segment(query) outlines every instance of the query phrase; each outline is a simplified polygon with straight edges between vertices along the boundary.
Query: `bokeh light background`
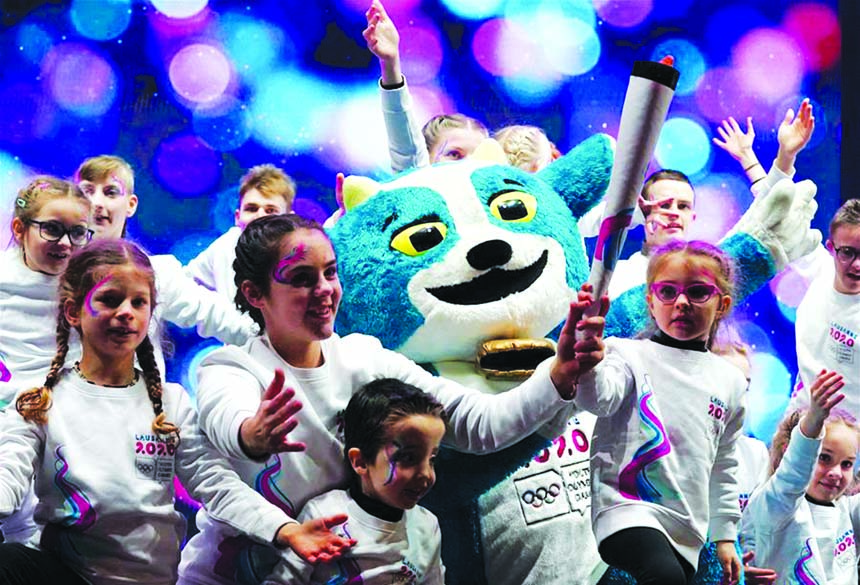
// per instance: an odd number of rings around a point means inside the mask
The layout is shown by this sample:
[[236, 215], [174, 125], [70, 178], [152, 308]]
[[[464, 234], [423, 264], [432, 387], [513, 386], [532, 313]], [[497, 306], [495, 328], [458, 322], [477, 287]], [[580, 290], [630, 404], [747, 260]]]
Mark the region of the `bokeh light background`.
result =
[[[231, 225], [238, 179], [248, 167], [268, 161], [285, 169], [298, 183], [297, 211], [323, 220], [334, 207], [334, 176], [339, 171], [385, 178], [389, 164], [376, 84], [380, 68], [361, 37], [368, 0], [258, 0], [245, 2], [194, 0], [86, 0], [30, 2], [4, 1], [0, 85], [0, 228], [5, 242], [15, 192], [37, 171], [68, 177], [87, 156], [112, 152], [129, 160], [136, 169], [141, 208], [130, 224], [130, 236], [154, 253], [172, 253], [186, 262]], [[839, 145], [841, 130], [839, 79], [841, 40], [836, 0], [391, 0], [385, 5], [400, 30], [404, 69], [422, 120], [436, 113], [458, 111], [477, 117], [494, 129], [510, 123], [539, 124], [564, 151], [598, 131], [615, 135], [632, 61], [673, 55], [682, 76], [652, 166], [678, 168], [691, 176], [698, 189], [696, 236], [716, 241], [752, 201], [744, 174], [734, 161], [710, 142], [717, 124], [727, 116], [754, 118], [758, 156], [767, 167], [777, 151], [776, 130], [785, 110], [811, 97], [817, 124], [814, 140], [798, 160], [798, 178], [813, 178], [819, 186], [817, 226], [823, 229], [839, 202]], [[796, 375], [793, 320], [795, 308], [807, 284], [802, 276], [788, 272], [735, 311], [742, 337], [754, 346], [750, 429], [767, 439]], [[211, 343], [174, 329], [177, 352], [170, 365], [169, 378], [188, 382], [187, 369]], [[626, 251], [637, 248], [642, 233], [632, 232]]]

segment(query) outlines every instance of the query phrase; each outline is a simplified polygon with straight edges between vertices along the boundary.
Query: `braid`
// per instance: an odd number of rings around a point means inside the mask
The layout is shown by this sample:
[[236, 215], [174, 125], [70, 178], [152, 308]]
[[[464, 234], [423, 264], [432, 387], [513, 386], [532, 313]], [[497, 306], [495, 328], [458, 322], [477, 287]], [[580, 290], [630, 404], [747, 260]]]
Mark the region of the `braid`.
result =
[[25, 420], [31, 421], [41, 424], [47, 424], [47, 411], [51, 406], [51, 392], [59, 380], [69, 348], [69, 342], [70, 328], [61, 307], [58, 317], [56, 331], [57, 351], [52, 361], [43, 386], [30, 389], [22, 393], [16, 400], [16, 409]]
[[154, 354], [154, 349], [151, 341], [147, 335], [136, 349], [136, 354], [143, 373], [149, 397], [152, 403], [153, 409], [156, 416], [152, 426], [153, 432], [163, 435], [172, 435], [168, 441], [178, 440], [179, 434], [179, 427], [167, 421], [163, 410], [161, 377]]

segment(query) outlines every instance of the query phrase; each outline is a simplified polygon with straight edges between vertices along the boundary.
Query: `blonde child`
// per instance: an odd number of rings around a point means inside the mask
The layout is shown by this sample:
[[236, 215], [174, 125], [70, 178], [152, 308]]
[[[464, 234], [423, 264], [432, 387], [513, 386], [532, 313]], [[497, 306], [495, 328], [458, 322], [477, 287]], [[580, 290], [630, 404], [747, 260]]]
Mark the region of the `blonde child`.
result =
[[542, 129], [535, 126], [525, 125], [509, 125], [494, 132], [493, 137], [502, 147], [511, 165], [531, 173], [540, 171], [560, 156], [560, 152], [550, 140]]
[[[36, 384], [44, 378], [53, 355], [52, 337], [56, 325], [57, 277], [65, 268], [72, 252], [90, 241], [93, 232], [88, 227], [90, 202], [74, 184], [49, 176], [38, 176], [18, 192], [11, 224], [14, 245], [0, 254], [0, 408], [12, 401], [19, 390]], [[0, 529], [6, 542], [25, 542], [35, 533], [36, 526], [32, 519], [35, 500], [31, 491], [24, 499], [18, 512], [0, 522]], [[79, 346], [75, 343], [73, 357], [80, 354]]]
[[[152, 321], [150, 338], [154, 340], [155, 354], [160, 371], [166, 371], [161, 341], [165, 320], [183, 328], [196, 327], [198, 334], [203, 337], [214, 337], [225, 343], [242, 344], [257, 331], [254, 324], [236, 310], [232, 303], [220, 295], [197, 284], [185, 273], [185, 269], [173, 255], [159, 255], [150, 257], [156, 274], [156, 283], [161, 301]], [[109, 155], [102, 155], [87, 159], [80, 165], [75, 175], [79, 185], [92, 202], [94, 240], [125, 238], [127, 230], [127, 220], [136, 213], [139, 202], [138, 196], [134, 193], [134, 174], [130, 165], [120, 157]]]
[[[205, 503], [211, 515], [262, 542], [281, 543], [294, 521], [247, 487], [215, 453], [197, 427], [195, 413], [182, 387], [162, 383], [147, 330], [156, 301], [155, 276], [147, 256], [134, 245], [118, 239], [96, 242], [74, 254], [60, 280], [59, 316], [56, 321], [56, 354], [43, 386], [24, 391], [0, 415], [0, 518], [15, 510], [34, 476], [38, 501], [35, 517], [42, 531], [27, 544], [0, 544], [0, 583], [89, 583], [99, 585], [130, 582], [167, 585], [175, 582], [184, 523], [173, 507], [174, 476], [178, 476], [193, 495]], [[83, 351], [79, 362], [68, 363], [69, 335], [73, 329], [80, 335]], [[292, 391], [282, 391], [280, 413], [287, 420], [302, 406], [292, 400]], [[330, 534], [320, 521], [320, 542], [335, 548], [346, 542]], [[303, 445], [283, 442], [282, 449], [301, 450]]]
[[833, 408], [845, 398], [839, 391], [845, 386], [842, 376], [832, 371], [821, 371], [810, 387], [810, 407], [804, 411], [793, 411], [780, 425], [771, 445], [771, 456], [774, 473], [763, 486], [754, 493], [745, 512], [749, 518], [755, 542], [755, 554], [759, 563], [776, 569], [778, 583], [826, 583], [830, 585], [854, 584], [858, 582], [857, 555], [854, 539], [860, 528], [860, 495], [842, 497], [852, 481], [855, 463], [860, 445], [860, 429], [855, 418], [846, 412]]
[[[696, 570], [700, 549], [710, 534], [723, 572], [723, 583], [738, 582], [741, 568], [735, 548], [739, 518], [736, 443], [743, 428], [745, 380], [738, 368], [727, 368], [724, 359], [709, 351], [717, 326], [731, 307], [732, 267], [724, 252], [705, 242], [672, 242], [652, 253], [647, 272], [647, 303], [657, 331], [648, 339], [608, 339], [603, 357], [602, 316], [567, 321], [560, 339], [574, 335], [575, 329], [584, 335], [575, 348], [574, 360], [586, 359], [578, 365], [575, 403], [598, 416], [592, 446], [592, 518], [599, 551], [604, 561], [631, 574], [639, 584], [653, 583], [662, 585], [691, 583]], [[587, 284], [580, 294], [580, 300], [591, 300]], [[609, 302], [603, 299], [601, 315]], [[594, 351], [601, 359], [594, 364]]]
[[236, 289], [234, 282], [233, 262], [235, 258], [235, 247], [242, 230], [253, 220], [266, 215], [287, 213], [291, 211], [296, 192], [295, 181], [282, 170], [270, 164], [263, 164], [251, 168], [241, 180], [239, 187], [239, 200], [238, 207], [235, 211], [235, 226], [216, 239], [212, 244], [187, 264], [186, 271], [199, 284], [222, 295], [231, 303], [235, 297]]
[[300, 521], [328, 516], [345, 510], [350, 519], [335, 530], [343, 537], [355, 539], [358, 543], [337, 561], [312, 566], [291, 552], [287, 564], [290, 577], [271, 582], [324, 584], [352, 580], [368, 585], [389, 583], [398, 577], [405, 582], [427, 585], [444, 583], [444, 569], [441, 559], [441, 541], [438, 522], [434, 515], [417, 504], [435, 483], [434, 465], [448, 418], [439, 402], [416, 387], [396, 379], [382, 378], [364, 385], [350, 400], [344, 412], [344, 448], [347, 465], [351, 471], [349, 489], [330, 491], [309, 501], [298, 517]]

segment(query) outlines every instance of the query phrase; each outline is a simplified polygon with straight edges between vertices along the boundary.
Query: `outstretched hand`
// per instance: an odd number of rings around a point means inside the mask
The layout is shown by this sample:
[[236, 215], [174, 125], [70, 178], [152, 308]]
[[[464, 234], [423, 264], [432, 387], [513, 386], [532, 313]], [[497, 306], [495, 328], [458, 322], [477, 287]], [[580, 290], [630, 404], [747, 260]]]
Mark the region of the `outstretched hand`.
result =
[[780, 150], [794, 158], [808, 143], [814, 131], [814, 118], [810, 101], [807, 97], [801, 103], [796, 116], [793, 109], [789, 108], [786, 113], [782, 122], [779, 127], [777, 135]]
[[744, 580], [749, 585], [768, 585], [776, 583], [778, 575], [775, 570], [768, 568], [761, 568], [750, 565], [754, 559], [754, 552], [748, 550], [743, 556]]
[[732, 585], [737, 584], [740, 580], [742, 567], [735, 548], [735, 543], [732, 541], [716, 541], [716, 555], [719, 561], [723, 571], [721, 585]]
[[713, 137], [712, 142], [727, 152], [746, 169], [750, 165], [755, 165], [758, 161], [753, 151], [753, 146], [755, 135], [751, 117], [747, 117], [747, 129], [745, 133], [741, 128], [738, 123], [733, 117], [729, 117], [727, 120], [723, 120], [721, 126], [717, 126], [717, 132], [721, 138]]
[[805, 436], [814, 438], [820, 435], [824, 423], [830, 414], [831, 409], [841, 402], [845, 398], [844, 394], [838, 392], [844, 385], [843, 376], [835, 371], [822, 370], [813, 382], [810, 388], [810, 405], [800, 422], [801, 430]]
[[310, 519], [300, 524], [294, 523], [286, 524], [280, 528], [276, 537], [276, 541], [279, 545], [288, 546], [304, 560], [311, 564], [326, 563], [338, 559], [357, 542], [353, 539], [339, 536], [331, 531], [332, 528], [345, 522], [349, 519], [345, 513], [324, 518]]
[[294, 399], [295, 391], [291, 388], [284, 388], [285, 373], [280, 369], [275, 369], [273, 380], [262, 396], [260, 404], [255, 415], [244, 420], [240, 427], [240, 436], [242, 448], [250, 458], [259, 459], [273, 453], [303, 451], [306, 447], [304, 443], [287, 441], [287, 436], [299, 423], [293, 416], [302, 408], [302, 403]]
[[393, 22], [387, 14], [380, 0], [374, 0], [366, 13], [367, 25], [362, 34], [366, 41], [368, 49], [379, 58], [382, 72], [382, 83], [387, 86], [401, 83], [402, 77], [400, 70], [399, 33]]
[[578, 293], [577, 301], [571, 303], [568, 316], [559, 336], [556, 356], [551, 367], [550, 377], [560, 396], [566, 399], [572, 399], [576, 392], [576, 384], [580, 375], [592, 369], [603, 359], [605, 346], [602, 337], [610, 300], [605, 296], [601, 297], [598, 313], [594, 316], [583, 318], [584, 313], [594, 302], [592, 286], [586, 282]]

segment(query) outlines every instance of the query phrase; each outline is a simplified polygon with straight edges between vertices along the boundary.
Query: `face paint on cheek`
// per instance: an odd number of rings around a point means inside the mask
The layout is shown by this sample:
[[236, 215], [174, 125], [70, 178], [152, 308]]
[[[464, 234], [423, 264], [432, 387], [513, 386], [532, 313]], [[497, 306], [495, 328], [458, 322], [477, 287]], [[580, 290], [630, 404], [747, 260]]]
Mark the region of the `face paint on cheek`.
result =
[[400, 444], [395, 441], [393, 444], [393, 448], [387, 448], [386, 453], [389, 463], [389, 475], [383, 485], [390, 485], [396, 478], [396, 469], [399, 451], [401, 447]]
[[273, 280], [282, 284], [289, 284], [289, 280], [285, 278], [284, 273], [293, 265], [304, 259], [305, 255], [305, 246], [300, 243], [284, 256], [278, 263], [272, 273]]
[[108, 275], [97, 283], [87, 294], [85, 298], [84, 305], [89, 314], [95, 317], [100, 313], [93, 307], [92, 302], [93, 297], [97, 290], [107, 283], [111, 278], [112, 280], [112, 275]]

